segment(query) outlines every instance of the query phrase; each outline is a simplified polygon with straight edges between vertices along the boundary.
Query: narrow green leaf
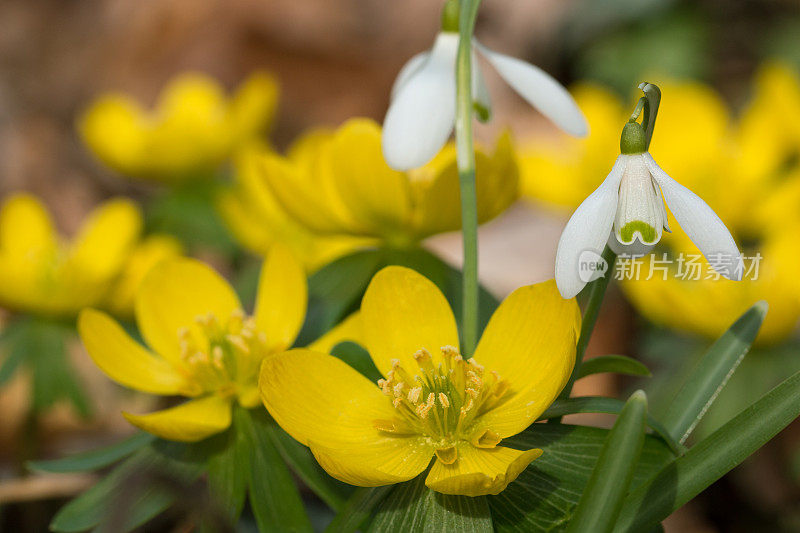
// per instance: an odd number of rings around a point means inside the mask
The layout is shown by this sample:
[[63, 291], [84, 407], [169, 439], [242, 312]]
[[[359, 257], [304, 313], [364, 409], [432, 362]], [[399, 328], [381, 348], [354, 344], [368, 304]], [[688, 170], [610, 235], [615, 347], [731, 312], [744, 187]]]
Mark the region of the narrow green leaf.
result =
[[286, 466], [271, 437], [270, 425], [274, 423], [264, 409], [254, 409], [249, 411], [236, 410], [234, 414], [237, 418], [236, 426], [244, 429], [250, 451], [250, 503], [260, 531], [264, 532], [277, 531], [313, 531], [291, 474]]
[[394, 487], [390, 485], [378, 487], [360, 487], [356, 489], [336, 516], [326, 529], [325, 533], [352, 533], [356, 531], [366, 522], [375, 506], [379, 504], [389, 493]]
[[[620, 399], [601, 397], [590, 397], [576, 397], [555, 401], [538, 419], [543, 420], [557, 418], [570, 414], [587, 413], [596, 413], [619, 414], [625, 405]], [[648, 414], [647, 419], [647, 424], [657, 435], [663, 439], [676, 455], [682, 454], [686, 449], [673, 438], [663, 425], [654, 418]]]
[[671, 403], [665, 415], [661, 418], [664, 425], [673, 437], [681, 443], [686, 440], [715, 399], [748, 351], [758, 332], [767, 312], [767, 303], [762, 301], [755, 304], [746, 312], [713, 344], [698, 363], [688, 379]]
[[614, 373], [626, 375], [650, 377], [652, 375], [649, 369], [641, 362], [629, 357], [620, 355], [606, 355], [585, 360], [578, 369], [576, 379], [580, 379], [587, 376], [600, 373]]
[[[250, 468], [250, 452], [247, 446], [246, 436], [242, 428], [237, 427], [238, 417], [235, 416], [232, 426], [224, 433], [211, 438], [210, 446], [213, 446], [207, 465], [209, 491], [214, 501], [221, 506], [222, 510], [231, 525], [236, 524], [243, 508], [247, 492], [247, 485]], [[242, 409], [236, 405], [235, 410]]]
[[[503, 440], [503, 445], [518, 449], [542, 448], [543, 455], [533, 462], [500, 495], [487, 497], [497, 533], [550, 533], [563, 530], [567, 525], [591, 474], [609, 432], [607, 429], [559, 424], [532, 424], [522, 433]], [[633, 489], [643, 483], [664, 466], [674, 459], [674, 455], [661, 439], [647, 435], [631, 485]]]
[[452, 496], [436, 493], [425, 486], [425, 473], [412, 480], [396, 485], [390, 494], [380, 503], [368, 530], [373, 532], [400, 531], [407, 533], [430, 533], [448, 531], [454, 531], [472, 533], [490, 533], [494, 531], [491, 514], [485, 497]]
[[368, 351], [355, 342], [346, 341], [335, 345], [330, 354], [342, 360], [370, 380], [374, 382], [383, 377], [375, 365]]
[[329, 476], [320, 466], [307, 447], [296, 441], [272, 421], [267, 429], [274, 445], [280, 453], [284, 460], [312, 491], [332, 509], [337, 511], [343, 508], [347, 500], [354, 490], [352, 486], [339, 481]]
[[27, 351], [18, 340], [23, 337], [30, 321], [28, 320], [10, 322], [0, 334], [0, 344], [6, 353], [6, 357], [0, 365], [0, 387], [9, 380], [25, 358]]
[[776, 435], [800, 415], [800, 372], [797, 372], [765, 395], [707, 438], [694, 445], [687, 453], [668, 464], [646, 482], [631, 492], [627, 497], [614, 531], [623, 532], [646, 531], [678, 509], [732, 469]]
[[99, 531], [127, 532], [145, 523], [170, 506], [190, 482], [200, 475], [202, 468], [200, 464], [183, 459], [177, 454], [186, 450], [186, 444], [156, 442], [139, 450], [125, 460], [94, 486], [62, 507], [49, 525], [53, 531], [72, 532], [85, 531], [99, 526]]
[[567, 529], [567, 533], [594, 532], [610, 532], [613, 528], [631, 482], [644, 443], [647, 414], [647, 400], [643, 391], [636, 391], [627, 401], [603, 445], [599, 457], [572, 517]]
[[27, 467], [32, 470], [54, 473], [64, 473], [90, 471], [106, 467], [128, 456], [134, 452], [151, 443], [156, 439], [153, 435], [143, 432], [138, 432], [126, 439], [110, 446], [77, 454], [59, 459], [51, 460], [32, 461], [27, 463]]

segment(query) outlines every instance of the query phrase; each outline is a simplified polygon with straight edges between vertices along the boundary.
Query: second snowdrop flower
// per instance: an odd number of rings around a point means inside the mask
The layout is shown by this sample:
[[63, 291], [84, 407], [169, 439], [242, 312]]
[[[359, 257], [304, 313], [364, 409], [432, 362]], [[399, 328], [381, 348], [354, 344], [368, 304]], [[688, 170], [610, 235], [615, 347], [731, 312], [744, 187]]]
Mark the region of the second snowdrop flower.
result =
[[[606, 179], [577, 209], [568, 222], [559, 241], [556, 258], [555, 275], [558, 288], [564, 298], [574, 297], [588, 282], [581, 269], [587, 253], [599, 256], [606, 244], [617, 254], [646, 254], [660, 241], [663, 230], [669, 231], [664, 200], [678, 223], [716, 271], [728, 279], [740, 280], [742, 275], [741, 257], [736, 244], [723, 222], [703, 200], [671, 178], [654, 160], [647, 149], [655, 119], [654, 112], [646, 127], [635, 121], [640, 106], [623, 129], [620, 146], [621, 152]], [[641, 84], [643, 89], [657, 88], [648, 84]]]
[[[391, 103], [384, 121], [382, 143], [384, 156], [388, 164], [396, 170], [406, 170], [422, 166], [432, 159], [445, 144], [453, 131], [456, 112], [456, 59], [459, 40], [457, 10], [457, 2], [448, 1], [444, 10], [442, 28], [430, 50], [412, 57], [401, 70], [392, 89]], [[543, 70], [521, 60], [492, 51], [473, 39], [473, 49], [477, 49], [517, 93], [567, 133], [577, 136], [584, 136], [589, 132], [586, 120], [568, 91]], [[489, 95], [473, 51], [472, 90], [480, 119], [488, 119], [490, 106]]]

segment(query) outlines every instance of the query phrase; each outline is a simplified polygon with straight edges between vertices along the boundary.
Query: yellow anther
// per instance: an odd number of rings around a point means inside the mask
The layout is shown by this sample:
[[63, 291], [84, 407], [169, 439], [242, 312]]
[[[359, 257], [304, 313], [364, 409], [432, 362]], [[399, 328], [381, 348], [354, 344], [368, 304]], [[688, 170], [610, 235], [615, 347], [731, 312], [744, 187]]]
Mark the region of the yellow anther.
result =
[[408, 400], [413, 404], [417, 404], [420, 398], [422, 391], [422, 387], [415, 387], [410, 389], [407, 396]]
[[442, 392], [440, 392], [438, 398], [441, 406], [446, 409], [450, 406], [450, 402], [448, 397], [447, 396], [447, 395]]
[[400, 382], [393, 387], [393, 389], [395, 396], [400, 396], [402, 393], [406, 383]]
[[462, 406], [461, 410], [461, 414], [463, 415], [470, 411], [473, 408], [474, 404], [474, 400], [471, 398], [469, 398], [464, 406]]
[[391, 365], [392, 369], [396, 369], [400, 364], [400, 360], [395, 358], [391, 359]]
[[424, 348], [423, 348], [415, 352], [413, 356], [419, 365], [432, 360], [431, 354]]
[[402, 405], [402, 398], [400, 397], [396, 397], [393, 401], [393, 405], [395, 408], [399, 408], [400, 405]]
[[474, 358], [470, 358], [472, 359], [469, 359], [469, 363], [474, 367], [480, 372], [482, 372], [485, 370], [483, 366], [476, 362]]
[[250, 354], [250, 348], [241, 336], [228, 334], [226, 336], [226, 340], [242, 352], [246, 354]]
[[475, 400], [478, 398], [479, 394], [478, 390], [477, 390], [473, 388], [467, 388], [465, 392], [467, 393], [465, 394], [471, 398], [469, 399]]
[[432, 408], [435, 404], [435, 394], [433, 393], [429, 393], [429, 394], [426, 401], [426, 406], [430, 408], [431, 406]]

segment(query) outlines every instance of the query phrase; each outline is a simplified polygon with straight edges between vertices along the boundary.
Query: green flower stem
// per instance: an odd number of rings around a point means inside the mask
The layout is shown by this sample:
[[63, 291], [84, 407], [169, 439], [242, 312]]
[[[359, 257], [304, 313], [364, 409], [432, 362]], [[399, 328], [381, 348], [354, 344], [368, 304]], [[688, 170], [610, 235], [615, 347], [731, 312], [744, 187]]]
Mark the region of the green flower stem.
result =
[[576, 349], [576, 362], [567, 384], [562, 391], [559, 397], [561, 399], [568, 398], [579, 373], [580, 367], [599, 314], [606, 290], [613, 272], [616, 259], [616, 255], [607, 245], [602, 255], [608, 266], [605, 276], [591, 282], [585, 290], [588, 291], [588, 300], [583, 317], [581, 330]]
[[463, 291], [462, 310], [463, 354], [469, 356], [474, 352], [478, 336], [478, 313], [479, 293], [478, 280], [477, 203], [475, 177], [475, 162], [472, 126], [473, 121], [472, 72], [472, 39], [478, 7], [481, 0], [461, 0], [460, 6], [459, 27], [460, 38], [456, 64], [456, 112], [455, 133], [456, 137], [457, 163], [459, 175], [462, 217], [463, 251]]

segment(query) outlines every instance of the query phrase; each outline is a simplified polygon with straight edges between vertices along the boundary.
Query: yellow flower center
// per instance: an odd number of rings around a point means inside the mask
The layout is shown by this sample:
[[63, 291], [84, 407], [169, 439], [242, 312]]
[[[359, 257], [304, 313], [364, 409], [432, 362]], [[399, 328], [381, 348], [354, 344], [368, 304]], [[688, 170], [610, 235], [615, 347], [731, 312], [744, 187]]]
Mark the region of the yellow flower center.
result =
[[217, 392], [224, 395], [240, 394], [247, 388], [253, 388], [257, 380], [257, 373], [261, 362], [268, 351], [265, 334], [256, 330], [255, 320], [251, 317], [246, 316], [242, 310], [235, 310], [224, 322], [212, 313], [195, 317], [196, 328], [183, 327], [178, 330], [181, 358], [193, 388], [192, 395], [210, 392]]
[[479, 423], [480, 416], [500, 403], [509, 390], [508, 383], [495, 372], [488, 372], [473, 359], [465, 360], [454, 346], [441, 347], [443, 361], [436, 366], [428, 350], [422, 349], [413, 354], [417, 365], [416, 372], [412, 374], [402, 367], [398, 360], [394, 360], [386, 379], [377, 380], [382, 392], [390, 398], [398, 416], [391, 420], [374, 420], [374, 427], [380, 431], [400, 435], [420, 434], [426, 437], [434, 448], [438, 458], [446, 464], [452, 464], [457, 458], [457, 444], [463, 440], [477, 447], [492, 448], [501, 440], [495, 432]]

